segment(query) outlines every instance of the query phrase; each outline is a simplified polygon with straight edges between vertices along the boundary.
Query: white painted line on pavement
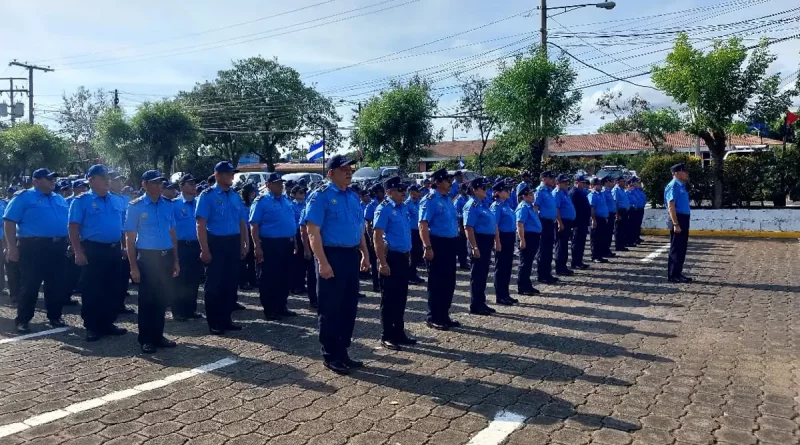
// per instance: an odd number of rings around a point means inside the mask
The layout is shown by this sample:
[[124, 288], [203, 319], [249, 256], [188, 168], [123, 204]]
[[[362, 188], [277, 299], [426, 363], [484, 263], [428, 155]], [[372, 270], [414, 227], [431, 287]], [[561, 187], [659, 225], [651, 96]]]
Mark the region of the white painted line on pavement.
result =
[[18, 336], [16, 337], [0, 339], [0, 344], [4, 344], [16, 342], [24, 340], [48, 335], [67, 331], [70, 328], [66, 327], [61, 327], [34, 333]]
[[525, 417], [511, 412], [501, 411], [495, 417], [488, 427], [481, 431], [475, 436], [470, 441], [467, 445], [498, 445], [504, 441], [507, 437], [521, 426], [525, 420]]
[[152, 381], [129, 389], [113, 392], [100, 397], [73, 404], [62, 409], [43, 413], [29, 418], [24, 421], [0, 426], [0, 438], [9, 436], [39, 425], [43, 425], [74, 414], [96, 408], [111, 402], [121, 400], [158, 388], [205, 373], [225, 367], [238, 362], [237, 358], [230, 357], [186, 371], [174, 374], [163, 379]]
[[669, 249], [670, 245], [664, 245], [640, 260], [642, 262], [651, 262], [660, 255], [667, 251]]

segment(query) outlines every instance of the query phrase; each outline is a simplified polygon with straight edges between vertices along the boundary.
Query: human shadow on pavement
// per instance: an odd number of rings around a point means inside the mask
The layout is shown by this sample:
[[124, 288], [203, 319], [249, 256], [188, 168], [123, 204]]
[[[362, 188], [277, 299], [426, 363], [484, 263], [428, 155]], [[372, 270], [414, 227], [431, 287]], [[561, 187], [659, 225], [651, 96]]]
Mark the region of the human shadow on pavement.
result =
[[615, 323], [603, 321], [592, 321], [568, 319], [559, 319], [543, 317], [528, 316], [506, 313], [496, 313], [497, 317], [538, 324], [564, 329], [593, 333], [619, 335], [642, 335], [660, 338], [677, 338], [675, 334], [636, 330], [636, 328]]
[[678, 323], [678, 321], [659, 318], [654, 318], [628, 312], [579, 306], [574, 306], [566, 307], [562, 306], [538, 303], [519, 303], [519, 306], [535, 308], [552, 312], [557, 312], [575, 316], [582, 316], [596, 318], [610, 319], [626, 321], [649, 321], [669, 323]]
[[567, 299], [587, 303], [617, 307], [661, 307], [678, 308], [685, 307], [679, 303], [654, 301], [618, 295], [610, 296], [594, 294], [590, 295], [571, 294], [559, 292], [547, 292], [544, 296], [552, 298], [556, 298]]

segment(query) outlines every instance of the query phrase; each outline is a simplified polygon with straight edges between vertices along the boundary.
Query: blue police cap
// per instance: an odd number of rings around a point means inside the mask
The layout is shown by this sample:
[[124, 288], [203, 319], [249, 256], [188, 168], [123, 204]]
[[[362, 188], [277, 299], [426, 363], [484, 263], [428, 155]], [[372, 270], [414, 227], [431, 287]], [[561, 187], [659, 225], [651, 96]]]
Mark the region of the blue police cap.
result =
[[452, 179], [452, 175], [449, 174], [446, 169], [442, 168], [442, 169], [437, 170], [432, 173], [430, 179], [433, 181], [440, 181], [445, 180]]
[[73, 190], [74, 188], [83, 187], [87, 187], [87, 184], [85, 179], [78, 179], [74, 181], [73, 182]]
[[590, 184], [593, 186], [598, 185], [602, 185], [602, 181], [598, 178], [596, 177], [591, 179]]
[[382, 185], [383, 184], [377, 183], [368, 188], [371, 193], [384, 192], [385, 190], [384, 186]]
[[120, 191], [123, 193], [133, 193], [133, 188], [130, 186], [126, 186]]
[[505, 182], [501, 181], [497, 181], [492, 187], [492, 191], [499, 192], [506, 191], [507, 189]]
[[569, 182], [570, 179], [568, 175], [564, 174], [562, 174], [557, 177], [557, 180], [559, 183], [564, 182]]
[[611, 175], [606, 175], [602, 180], [603, 183], [613, 182], [615, 181], [615, 177]]
[[102, 164], [96, 164], [89, 168], [85, 176], [87, 179], [94, 176], [108, 176], [109, 172], [106, 166]]
[[531, 176], [531, 172], [528, 170], [523, 170], [521, 173], [521, 177], [526, 178], [524, 177], [529, 177]]
[[164, 183], [163, 187], [166, 189], [170, 189], [175, 190], [179, 189], [179, 184], [176, 182], [171, 183], [167, 181], [164, 181]]
[[470, 182], [470, 188], [474, 189], [481, 188], [486, 188], [488, 184], [487, 178], [479, 177], [474, 179]]
[[629, 185], [636, 184], [634, 183], [638, 182], [638, 177], [637, 179], [634, 175], [627, 180], [627, 184]]
[[530, 193], [531, 191], [530, 187], [526, 186], [524, 186], [519, 190], [518, 195], [526, 195]]
[[404, 189], [406, 188], [401, 178], [394, 176], [396, 177], [391, 177], [383, 181], [382, 189], [386, 190], [396, 189], [400, 188]]
[[268, 175], [267, 182], [268, 183], [270, 184], [280, 182], [284, 182], [284, 181], [279, 173], [277, 173], [273, 172]]
[[72, 186], [72, 182], [68, 179], [64, 179], [64, 180], [59, 181], [57, 186], [59, 190], [69, 190], [73, 188]]
[[188, 173], [181, 176], [181, 177], [179, 181], [180, 185], [183, 185], [189, 182], [196, 182], [196, 180], [193, 175], [192, 175]]
[[671, 171], [673, 174], [678, 172], [685, 171], [686, 171], [686, 164], [684, 163], [681, 163], [674, 165], [671, 167]]
[[53, 179], [59, 176], [59, 174], [54, 172], [51, 172], [49, 169], [45, 168], [41, 168], [36, 170], [35, 170], [31, 176], [35, 179], [39, 179], [46, 178]]
[[554, 172], [549, 170], [545, 171], [544, 171], [540, 174], [540, 178], [542, 179], [549, 178], [555, 178], [556, 176]]
[[142, 176], [142, 181], [144, 182], [159, 181], [163, 181], [164, 178], [162, 174], [157, 170], [149, 170], [145, 172], [144, 172]]
[[239, 172], [230, 161], [221, 161], [215, 165], [214, 170], [215, 173], [235, 173]]
[[420, 186], [416, 184], [412, 184], [408, 189], [409, 192], [419, 192], [420, 190]]
[[201, 193], [205, 190], [205, 186], [201, 185], [197, 185], [195, 190], [197, 194]]
[[326, 170], [333, 170], [342, 167], [351, 165], [356, 162], [342, 155], [334, 155], [327, 161], [326, 166]]
[[17, 188], [13, 186], [9, 186], [6, 191], [8, 193], [15, 193], [17, 192]]

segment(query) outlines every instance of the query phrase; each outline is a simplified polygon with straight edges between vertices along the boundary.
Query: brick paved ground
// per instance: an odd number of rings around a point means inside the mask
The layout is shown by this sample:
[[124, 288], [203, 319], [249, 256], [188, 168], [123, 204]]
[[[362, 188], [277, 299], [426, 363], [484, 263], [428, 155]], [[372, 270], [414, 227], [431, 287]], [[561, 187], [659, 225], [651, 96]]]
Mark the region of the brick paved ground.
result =
[[[442, 333], [424, 327], [424, 289], [414, 286], [407, 316], [411, 333], [421, 339], [420, 347], [396, 353], [378, 348], [378, 299], [373, 293], [360, 307], [353, 356], [367, 360], [367, 369], [344, 378], [326, 371], [319, 362], [314, 318], [302, 299], [293, 298], [289, 304], [302, 315], [285, 323], [261, 321], [256, 294], [242, 294], [242, 300], [251, 310], [238, 314], [247, 329], [225, 338], [207, 336], [205, 322], [167, 323], [167, 330], [182, 346], [150, 356], [139, 355], [134, 334], [90, 344], [83, 341], [78, 308], [70, 308], [69, 332], [0, 346], [0, 427], [231, 356], [239, 356], [240, 363], [92, 409], [0, 439], [0, 444], [186, 443], [199, 444], [465, 444], [500, 411], [507, 410], [528, 417], [523, 426], [508, 437], [508, 444], [685, 444], [734, 443], [795, 444], [800, 442], [800, 346], [798, 340], [800, 309], [800, 246], [798, 242], [692, 239], [688, 272], [698, 280], [696, 284], [671, 286], [664, 280], [664, 255], [649, 264], [638, 261], [666, 242], [663, 238], [650, 238], [650, 242], [620, 260], [584, 272], [558, 286], [546, 286], [541, 297], [522, 297], [523, 304], [486, 319], [467, 315], [467, 275], [460, 273], [454, 312], [464, 329]], [[0, 336], [11, 337], [13, 311], [2, 296]], [[31, 328], [46, 329], [40, 312]], [[127, 316], [122, 325], [134, 331], [134, 318]]]

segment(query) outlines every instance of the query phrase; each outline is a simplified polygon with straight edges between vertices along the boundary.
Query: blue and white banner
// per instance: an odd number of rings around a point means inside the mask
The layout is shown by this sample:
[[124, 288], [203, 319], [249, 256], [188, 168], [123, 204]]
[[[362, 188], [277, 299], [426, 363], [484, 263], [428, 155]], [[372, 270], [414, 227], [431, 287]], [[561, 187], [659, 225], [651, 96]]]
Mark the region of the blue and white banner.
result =
[[307, 157], [307, 161], [315, 161], [323, 157], [324, 153], [324, 140], [317, 143], [310, 146]]

